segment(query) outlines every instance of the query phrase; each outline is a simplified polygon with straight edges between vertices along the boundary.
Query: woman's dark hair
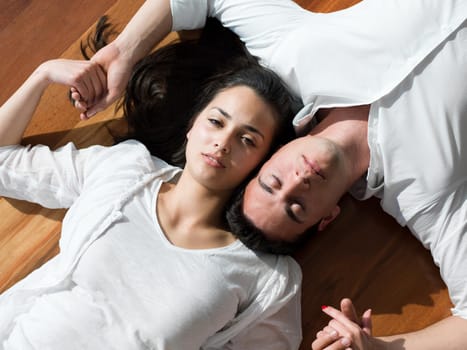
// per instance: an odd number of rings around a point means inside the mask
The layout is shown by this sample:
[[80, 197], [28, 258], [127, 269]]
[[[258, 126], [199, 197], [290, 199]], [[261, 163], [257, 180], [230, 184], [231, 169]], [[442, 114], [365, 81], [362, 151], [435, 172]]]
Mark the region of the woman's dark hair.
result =
[[[129, 139], [136, 139], [145, 145], [151, 154], [160, 158], [171, 164], [184, 168], [185, 154], [186, 134], [193, 120], [218, 93], [227, 88], [243, 85], [251, 88], [267, 103], [272, 106], [277, 115], [278, 126], [275, 140], [277, 144], [289, 141], [293, 134], [291, 120], [298, 106], [297, 100], [293, 98], [278, 76], [273, 72], [259, 65], [256, 58], [249, 54], [244, 45], [234, 33], [223, 27], [217, 20], [210, 18], [198, 39], [176, 42], [158, 49], [138, 62], [133, 70], [123, 98], [117, 106], [123, 110], [123, 114], [128, 124], [127, 134], [116, 137], [117, 142]], [[87, 50], [94, 52], [106, 45], [108, 36], [114, 33], [105, 16], [98, 23], [95, 33], [82, 48], [83, 55], [88, 56]]]
[[[264, 101], [274, 109], [277, 122], [276, 134], [268, 156], [274, 152], [278, 145], [288, 142], [294, 135], [291, 120], [295, 113], [300, 107], [300, 102], [290, 94], [287, 88], [275, 73], [259, 65], [257, 59], [249, 54], [244, 45], [234, 33], [223, 27], [216, 19], [209, 19], [199, 39], [173, 43], [158, 49], [137, 63], [133, 71], [123, 98], [119, 104], [128, 123], [128, 134], [117, 138], [117, 142], [129, 139], [136, 139], [145, 145], [151, 154], [180, 167], [185, 166], [185, 138], [193, 120], [218, 93], [228, 88], [238, 86], [247, 86], [254, 90]], [[292, 250], [284, 247], [284, 243], [267, 241], [262, 233], [242, 213], [243, 187], [257, 171], [252, 171], [250, 176], [238, 187], [226, 209], [226, 219], [232, 233], [251, 249], [283, 254]], [[95, 52], [107, 44], [107, 37], [114, 32], [104, 16], [98, 23], [95, 34], [89, 37], [81, 51], [85, 57], [89, 58], [87, 51]]]

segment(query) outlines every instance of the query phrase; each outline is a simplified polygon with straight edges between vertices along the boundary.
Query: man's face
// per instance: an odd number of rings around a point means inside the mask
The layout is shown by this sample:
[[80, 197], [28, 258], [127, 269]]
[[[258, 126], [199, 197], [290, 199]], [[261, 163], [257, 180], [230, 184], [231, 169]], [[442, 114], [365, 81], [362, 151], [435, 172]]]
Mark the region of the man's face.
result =
[[344, 160], [343, 155], [333, 143], [324, 138], [308, 135], [292, 141], [276, 152], [263, 166], [256, 177], [247, 185], [244, 198], [243, 211], [248, 218], [271, 239], [293, 241], [308, 228], [319, 222], [333, 219], [338, 213], [337, 202], [347, 189], [343, 164]]

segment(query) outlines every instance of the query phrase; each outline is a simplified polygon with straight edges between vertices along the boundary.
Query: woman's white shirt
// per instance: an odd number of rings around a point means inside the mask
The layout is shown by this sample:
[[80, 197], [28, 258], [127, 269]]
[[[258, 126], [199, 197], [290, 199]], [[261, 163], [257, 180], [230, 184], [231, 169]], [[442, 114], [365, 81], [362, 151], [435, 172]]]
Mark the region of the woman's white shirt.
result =
[[160, 184], [173, 178], [180, 170], [150, 156], [145, 147], [135, 141], [128, 141], [113, 147], [95, 146], [78, 151], [71, 143], [54, 152], [43, 146], [28, 148], [17, 146], [0, 148], [0, 194], [43, 204], [54, 208], [71, 206], [65, 218], [60, 243], [61, 253], [0, 296], [0, 343], [6, 349], [17, 347], [22, 349], [67, 348], [163, 349], [176, 348], [190, 349], [253, 348], [260, 346], [267, 349], [298, 348], [301, 340], [300, 294], [301, 273], [298, 264], [292, 258], [253, 253], [238, 241], [224, 248], [201, 250], [186, 250], [171, 245], [160, 228], [155, 213], [155, 205]]

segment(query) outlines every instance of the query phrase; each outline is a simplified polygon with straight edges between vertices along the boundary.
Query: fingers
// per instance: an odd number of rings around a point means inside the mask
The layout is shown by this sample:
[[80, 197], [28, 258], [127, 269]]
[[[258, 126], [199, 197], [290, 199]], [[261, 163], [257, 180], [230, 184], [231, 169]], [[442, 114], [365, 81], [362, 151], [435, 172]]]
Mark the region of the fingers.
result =
[[96, 103], [92, 105], [88, 106], [86, 113], [88, 117], [88, 118], [103, 110], [117, 100], [120, 95], [120, 92], [112, 91], [108, 91], [100, 100], [96, 101]]
[[79, 92], [73, 87], [71, 87], [69, 96], [72, 103], [75, 108], [82, 112], [86, 111], [88, 107], [86, 101], [84, 101], [84, 100]]
[[372, 332], [372, 322], [371, 318], [372, 314], [372, 310], [370, 309], [369, 309], [365, 311], [362, 316], [362, 328], [365, 333], [371, 336]]
[[349, 339], [344, 337], [340, 337], [337, 331], [331, 327], [327, 325], [323, 330], [318, 332], [315, 340], [312, 344], [311, 348], [314, 350], [344, 350], [349, 349], [351, 343]]
[[359, 322], [359, 317], [358, 317], [355, 309], [353, 304], [351, 300], [347, 298], [343, 298], [345, 299], [342, 299], [340, 304], [341, 308], [341, 312], [349, 319], [354, 322], [358, 324]]
[[[80, 111], [80, 119], [88, 119], [102, 109], [97, 110], [96, 105], [100, 103], [105, 97], [107, 93], [107, 80], [106, 75], [102, 68], [98, 64], [94, 63], [86, 62], [87, 66], [76, 72], [73, 81], [73, 85], [70, 89], [70, 96], [76, 109]], [[91, 110], [92, 107], [95, 110]]]
[[371, 336], [372, 329], [371, 316], [371, 309], [366, 310], [363, 314], [360, 321], [356, 314], [353, 304], [348, 298], [341, 301], [341, 310], [328, 306], [323, 306], [322, 311], [332, 318], [326, 327], [317, 335], [317, 338], [313, 344], [313, 349], [333, 350], [334, 349], [346, 349], [351, 346], [353, 350], [360, 349], [367, 349], [371, 344], [373, 338]]
[[74, 82], [73, 86], [76, 90], [73, 95], [77, 96], [79, 93], [79, 98], [77, 101], [86, 103], [86, 106], [92, 105], [103, 96], [107, 89], [106, 76], [101, 67], [97, 64], [89, 62], [85, 62], [81, 68], [75, 72]]
[[[332, 333], [332, 330], [336, 332], [338, 337], [341, 337], [340, 348], [335, 343], [331, 345], [338, 349], [344, 349], [352, 344], [354, 340], [358, 338], [358, 335], [361, 330], [360, 326], [351, 320], [341, 311], [329, 306], [323, 306], [322, 308], [325, 313], [329, 315], [332, 319], [328, 322], [328, 328], [323, 329], [323, 332], [327, 330]], [[345, 303], [340, 307], [344, 306], [345, 311], [352, 315], [355, 311], [352, 304]]]
[[355, 322], [351, 320], [342, 312], [330, 306], [323, 306], [322, 309], [324, 313], [325, 313], [333, 319], [337, 321], [341, 324], [347, 327], [352, 328], [356, 326]]

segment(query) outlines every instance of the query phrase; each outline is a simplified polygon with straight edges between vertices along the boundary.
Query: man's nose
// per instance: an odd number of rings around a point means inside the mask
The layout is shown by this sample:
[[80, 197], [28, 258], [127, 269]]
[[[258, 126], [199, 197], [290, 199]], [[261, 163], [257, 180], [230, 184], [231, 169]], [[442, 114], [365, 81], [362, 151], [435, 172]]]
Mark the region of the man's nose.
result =
[[291, 197], [296, 196], [302, 193], [303, 191], [308, 189], [310, 185], [308, 178], [304, 177], [299, 172], [295, 171], [289, 174], [290, 175], [286, 181], [282, 185], [280, 191], [282, 196], [287, 197]]
[[302, 188], [308, 188], [310, 185], [310, 174], [305, 171], [304, 171], [301, 169], [295, 169], [294, 171], [293, 182], [295, 183], [297, 187]]

